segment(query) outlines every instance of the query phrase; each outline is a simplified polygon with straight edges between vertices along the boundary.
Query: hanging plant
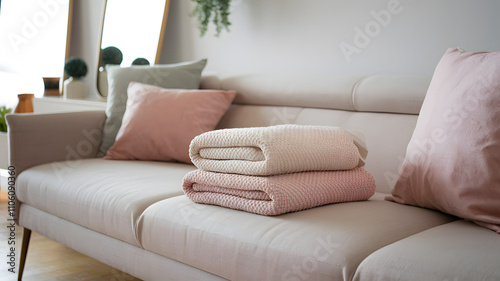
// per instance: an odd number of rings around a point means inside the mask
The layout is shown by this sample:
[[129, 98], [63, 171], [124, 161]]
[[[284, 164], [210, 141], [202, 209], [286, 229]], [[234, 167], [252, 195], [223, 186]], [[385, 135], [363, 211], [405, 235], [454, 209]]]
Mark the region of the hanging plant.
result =
[[200, 30], [201, 37], [203, 37], [207, 30], [208, 24], [212, 21], [216, 28], [216, 36], [218, 37], [223, 28], [229, 31], [229, 27], [231, 24], [228, 19], [229, 14], [229, 9], [231, 0], [191, 0], [196, 3], [196, 6], [192, 12], [190, 16], [196, 16], [198, 21], [198, 26]]

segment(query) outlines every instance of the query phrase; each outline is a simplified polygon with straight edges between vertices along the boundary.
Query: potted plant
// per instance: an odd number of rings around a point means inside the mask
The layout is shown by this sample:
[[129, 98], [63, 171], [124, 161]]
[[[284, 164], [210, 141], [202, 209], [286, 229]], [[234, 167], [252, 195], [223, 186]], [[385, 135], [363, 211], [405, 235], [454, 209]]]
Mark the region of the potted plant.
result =
[[120, 49], [114, 46], [110, 46], [101, 50], [101, 55], [99, 65], [98, 76], [98, 80], [97, 82], [98, 86], [98, 90], [101, 96], [107, 97], [108, 89], [107, 75], [106, 66], [109, 65], [121, 65], [123, 58], [123, 54]]
[[216, 36], [218, 37], [223, 28], [229, 31], [229, 27], [231, 24], [228, 19], [230, 13], [229, 10], [231, 0], [193, 0], [196, 4], [196, 6], [190, 15], [197, 17], [198, 22], [198, 26], [200, 30], [201, 36], [204, 36], [207, 30], [208, 24], [212, 21], [216, 28]]
[[132, 65], [150, 65], [150, 63], [147, 59], [143, 58], [136, 58], [132, 63]]
[[101, 59], [101, 64], [104, 68], [107, 64], [117, 65], [119, 65], [122, 63], [123, 59], [123, 54], [119, 48], [113, 46], [109, 46], [102, 50]]
[[5, 106], [0, 106], [0, 132], [7, 132], [7, 126], [5, 118], [5, 115], [12, 112], [12, 109], [8, 108]]
[[81, 80], [87, 73], [87, 66], [85, 62], [81, 59], [76, 57], [72, 57], [67, 60], [65, 64], [64, 69], [65, 74], [69, 77], [64, 83], [64, 97], [74, 99], [81, 99], [85, 98], [86, 94], [86, 87], [85, 83]]

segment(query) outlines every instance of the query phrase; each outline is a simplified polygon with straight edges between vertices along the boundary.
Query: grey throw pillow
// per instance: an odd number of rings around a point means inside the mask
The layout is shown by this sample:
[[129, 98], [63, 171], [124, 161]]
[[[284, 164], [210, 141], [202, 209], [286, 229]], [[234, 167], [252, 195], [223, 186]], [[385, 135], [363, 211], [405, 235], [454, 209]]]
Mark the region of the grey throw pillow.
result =
[[103, 130], [103, 138], [97, 157], [103, 157], [114, 142], [121, 125], [127, 102], [127, 89], [130, 82], [138, 82], [146, 84], [158, 86], [163, 88], [178, 89], [198, 89], [201, 81], [201, 73], [207, 62], [206, 58], [198, 61], [164, 65], [144, 66], [135, 66], [127, 67], [111, 66], [107, 67], [108, 79], [108, 92], [106, 113], [107, 117]]

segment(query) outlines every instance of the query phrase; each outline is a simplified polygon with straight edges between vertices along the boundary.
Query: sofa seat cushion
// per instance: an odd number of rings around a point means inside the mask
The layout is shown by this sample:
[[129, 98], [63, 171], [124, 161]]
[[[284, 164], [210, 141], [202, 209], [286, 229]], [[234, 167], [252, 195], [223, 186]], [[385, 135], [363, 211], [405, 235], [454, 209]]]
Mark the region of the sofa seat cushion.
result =
[[360, 262], [375, 251], [394, 242], [433, 227], [455, 220], [455, 218], [435, 211], [379, 200], [334, 204], [279, 216], [263, 216], [216, 206], [196, 204], [183, 195], [158, 202], [146, 209], [139, 221], [139, 238], [144, 248], [167, 257], [231, 280], [351, 280]]
[[99, 159], [87, 159], [67, 162], [58, 162], [36, 166], [21, 173], [17, 178], [16, 194], [19, 201], [46, 212], [77, 224], [132, 244], [139, 246], [136, 236], [136, 224], [139, 217], [144, 210], [153, 203], [174, 196], [182, 195], [182, 178], [187, 172], [194, 170], [194, 166], [185, 164], [143, 161], [115, 161]]
[[357, 271], [354, 280], [387, 281], [396, 280], [400, 281], [437, 280], [474, 280], [479, 281], [500, 280], [500, 264], [498, 258], [500, 251], [500, 236], [494, 232], [470, 222], [462, 220], [458, 220], [453, 222], [430, 229], [399, 241], [383, 248], [372, 254], [362, 262]]

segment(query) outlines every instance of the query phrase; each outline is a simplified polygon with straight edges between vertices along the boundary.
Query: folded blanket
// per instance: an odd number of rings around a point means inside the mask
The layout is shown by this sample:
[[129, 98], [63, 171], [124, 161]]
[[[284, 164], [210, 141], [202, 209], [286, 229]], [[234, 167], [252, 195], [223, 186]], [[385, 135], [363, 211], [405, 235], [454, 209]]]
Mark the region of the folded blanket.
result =
[[364, 165], [367, 152], [366, 146], [362, 137], [358, 137], [341, 128], [321, 126], [283, 125], [276, 126], [217, 130], [199, 135], [192, 140], [190, 147], [190, 156], [194, 165], [200, 169], [216, 172], [263, 176], [308, 171], [347, 170]]
[[211, 204], [263, 215], [275, 215], [302, 210], [328, 204], [334, 203], [367, 200], [375, 193], [375, 181], [372, 175], [363, 168], [359, 167], [348, 171], [325, 171], [294, 173], [266, 177], [219, 173], [197, 170], [188, 173], [183, 180], [183, 189], [188, 198], [197, 203]]

